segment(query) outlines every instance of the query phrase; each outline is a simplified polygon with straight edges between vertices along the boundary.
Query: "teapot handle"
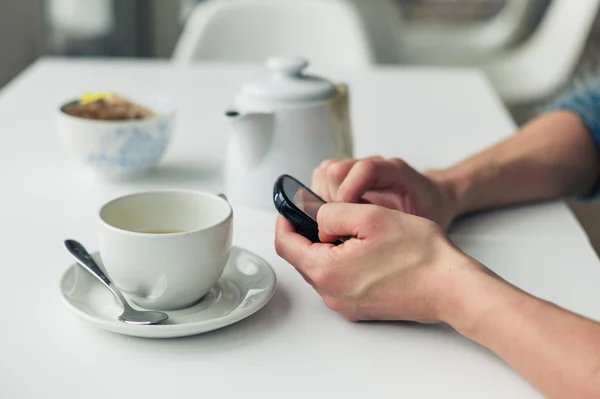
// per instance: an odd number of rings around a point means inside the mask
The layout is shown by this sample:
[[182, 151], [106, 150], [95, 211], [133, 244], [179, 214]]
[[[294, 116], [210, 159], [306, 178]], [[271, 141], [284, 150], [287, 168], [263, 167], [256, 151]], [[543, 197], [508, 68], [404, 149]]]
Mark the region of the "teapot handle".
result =
[[353, 139], [350, 112], [350, 102], [349, 89], [348, 85], [342, 83], [336, 84], [337, 94], [328, 101], [328, 103], [334, 122], [333, 126], [335, 142], [341, 157], [344, 158], [353, 158]]

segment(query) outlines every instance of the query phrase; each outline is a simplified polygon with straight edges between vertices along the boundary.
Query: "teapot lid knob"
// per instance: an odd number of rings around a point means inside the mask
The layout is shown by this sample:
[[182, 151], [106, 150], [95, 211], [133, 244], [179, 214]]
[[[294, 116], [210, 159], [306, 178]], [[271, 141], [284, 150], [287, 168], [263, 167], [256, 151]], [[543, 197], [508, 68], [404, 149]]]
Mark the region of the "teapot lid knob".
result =
[[[266, 71], [262, 71], [257, 77], [243, 84], [241, 94], [247, 104], [269, 104], [267, 108], [313, 101], [323, 101], [337, 94], [337, 87], [334, 83], [322, 78], [303, 73], [303, 70], [310, 64], [305, 58], [276, 56], [266, 59]], [[257, 105], [252, 108], [261, 108]]]
[[296, 57], [272, 57], [267, 60], [266, 65], [267, 69], [273, 72], [279, 73], [290, 76], [299, 76], [302, 72], [309, 64], [307, 60], [302, 58]]

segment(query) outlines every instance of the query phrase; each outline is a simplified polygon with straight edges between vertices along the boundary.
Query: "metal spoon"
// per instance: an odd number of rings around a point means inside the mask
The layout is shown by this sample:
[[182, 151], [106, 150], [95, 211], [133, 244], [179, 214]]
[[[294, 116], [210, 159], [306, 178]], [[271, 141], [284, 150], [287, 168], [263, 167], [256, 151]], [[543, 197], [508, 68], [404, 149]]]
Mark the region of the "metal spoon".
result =
[[167, 313], [156, 311], [139, 311], [132, 308], [118, 289], [105, 273], [101, 270], [87, 250], [77, 241], [69, 239], [65, 241], [65, 245], [69, 253], [76, 259], [78, 263], [103, 283], [119, 300], [123, 307], [123, 313], [117, 318], [121, 321], [129, 324], [146, 325], [158, 324], [168, 319]]

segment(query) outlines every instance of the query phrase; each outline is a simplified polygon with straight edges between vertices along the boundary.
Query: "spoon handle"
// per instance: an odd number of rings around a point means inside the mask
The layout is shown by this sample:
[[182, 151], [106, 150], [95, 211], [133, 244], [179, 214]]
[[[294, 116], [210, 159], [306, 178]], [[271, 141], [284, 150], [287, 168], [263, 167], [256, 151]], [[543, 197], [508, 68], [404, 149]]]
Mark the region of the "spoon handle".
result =
[[114, 285], [110, 279], [100, 268], [86, 249], [79, 242], [69, 239], [64, 242], [66, 247], [69, 252], [77, 261], [83, 267], [102, 282], [119, 300], [124, 307], [128, 307], [128, 303], [117, 288]]

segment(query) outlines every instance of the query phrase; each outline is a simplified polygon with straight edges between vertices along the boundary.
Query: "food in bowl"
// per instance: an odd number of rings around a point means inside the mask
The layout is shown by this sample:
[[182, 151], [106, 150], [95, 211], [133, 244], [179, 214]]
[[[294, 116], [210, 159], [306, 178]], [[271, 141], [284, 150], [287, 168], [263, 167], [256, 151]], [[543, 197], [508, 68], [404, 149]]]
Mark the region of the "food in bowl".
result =
[[[171, 139], [175, 112], [172, 102], [163, 96], [142, 102], [148, 106], [143, 106], [115, 94], [91, 93], [63, 104], [57, 108], [57, 129], [60, 139], [68, 152], [85, 166], [103, 176], [128, 176], [148, 171], [159, 163]], [[94, 109], [88, 105], [102, 102], [102, 110], [111, 109], [109, 114], [90, 111]], [[125, 108], [133, 108], [133, 113], [122, 112], [123, 100], [127, 102]]]
[[114, 93], [89, 93], [82, 96], [80, 100], [63, 106], [63, 111], [70, 115], [83, 118], [101, 120], [136, 120], [150, 118], [156, 116], [155, 112], [143, 106]]

